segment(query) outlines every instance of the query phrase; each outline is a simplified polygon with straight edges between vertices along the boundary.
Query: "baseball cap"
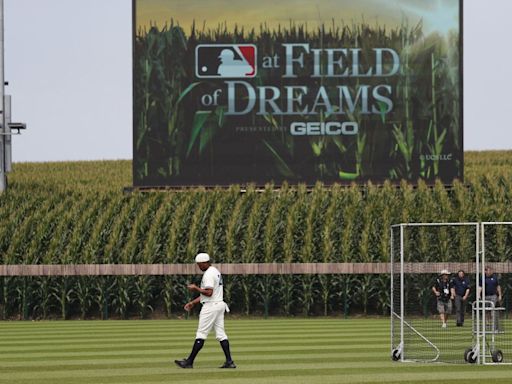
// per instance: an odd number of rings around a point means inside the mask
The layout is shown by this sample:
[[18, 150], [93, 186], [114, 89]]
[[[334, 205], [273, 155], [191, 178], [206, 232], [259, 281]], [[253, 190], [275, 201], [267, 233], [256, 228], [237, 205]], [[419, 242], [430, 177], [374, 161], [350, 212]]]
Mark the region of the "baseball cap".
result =
[[210, 260], [210, 258], [208, 254], [206, 253], [200, 253], [195, 257], [195, 261], [196, 263], [209, 262]]
[[440, 275], [449, 275], [450, 273], [447, 269], [443, 269], [440, 273]]

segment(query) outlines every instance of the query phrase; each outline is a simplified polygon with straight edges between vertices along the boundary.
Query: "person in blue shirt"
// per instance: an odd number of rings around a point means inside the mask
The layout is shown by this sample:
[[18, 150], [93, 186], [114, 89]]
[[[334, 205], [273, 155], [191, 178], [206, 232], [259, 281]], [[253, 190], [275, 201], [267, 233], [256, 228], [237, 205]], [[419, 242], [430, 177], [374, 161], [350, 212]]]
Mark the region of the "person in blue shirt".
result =
[[485, 302], [492, 302], [494, 307], [496, 307], [498, 303], [502, 302], [502, 290], [499, 281], [498, 277], [493, 271], [492, 267], [485, 267]]
[[452, 278], [452, 284], [454, 288], [455, 292], [455, 299], [454, 297], [456, 316], [456, 323], [457, 327], [463, 326], [464, 322], [464, 318], [466, 306], [466, 303], [470, 293], [470, 288], [469, 279], [465, 276], [465, 272], [463, 270], [459, 270], [456, 277]]
[[[494, 272], [493, 268], [487, 266], [484, 271], [485, 271], [485, 296], [484, 298], [486, 307], [497, 307], [502, 300], [502, 290], [499, 281], [498, 276]], [[493, 328], [498, 331], [499, 325], [498, 317], [491, 316], [491, 312], [486, 311], [486, 328]], [[481, 297], [482, 286], [479, 289], [479, 297]]]

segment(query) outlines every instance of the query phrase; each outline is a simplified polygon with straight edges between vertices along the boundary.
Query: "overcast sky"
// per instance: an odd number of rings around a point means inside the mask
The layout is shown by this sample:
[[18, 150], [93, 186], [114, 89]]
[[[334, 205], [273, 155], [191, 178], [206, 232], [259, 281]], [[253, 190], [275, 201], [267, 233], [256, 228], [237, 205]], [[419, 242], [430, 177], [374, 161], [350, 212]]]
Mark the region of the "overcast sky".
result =
[[[306, 24], [312, 29], [325, 22], [330, 25], [332, 16], [338, 15], [347, 23], [360, 19], [364, 15], [365, 20], [372, 24], [376, 22], [389, 28], [402, 25], [403, 15], [407, 17], [410, 23], [416, 25], [422, 18], [423, 22], [423, 31], [428, 34], [433, 31], [444, 33], [454, 28], [458, 28], [459, 17], [459, 0], [298, 0], [258, 0], [256, 8], [254, 0], [139, 0], [140, 5], [137, 10], [137, 23], [145, 27], [155, 23], [160, 26], [169, 24], [169, 14], [174, 15], [175, 19], [186, 32], [190, 30], [190, 26], [195, 22], [201, 26], [205, 22], [207, 28], [214, 28], [219, 24], [226, 24], [229, 29], [242, 25], [246, 30], [254, 27], [257, 31], [263, 21], [271, 29], [276, 29], [280, 25], [287, 26], [291, 18], [298, 24]], [[205, 2], [209, 2], [213, 6], [205, 7]]]
[[[29, 129], [23, 136], [15, 137], [13, 159], [17, 161], [87, 160], [92, 159], [128, 159], [132, 158], [131, 0], [5, 0], [6, 43], [6, 79], [10, 84], [6, 91], [13, 96], [13, 119], [28, 123]], [[465, 121], [464, 134], [465, 150], [512, 149], [512, 125], [508, 116], [512, 108], [508, 91], [512, 86], [512, 78], [508, 73], [512, 59], [509, 40], [512, 0], [464, 0], [465, 97]]]

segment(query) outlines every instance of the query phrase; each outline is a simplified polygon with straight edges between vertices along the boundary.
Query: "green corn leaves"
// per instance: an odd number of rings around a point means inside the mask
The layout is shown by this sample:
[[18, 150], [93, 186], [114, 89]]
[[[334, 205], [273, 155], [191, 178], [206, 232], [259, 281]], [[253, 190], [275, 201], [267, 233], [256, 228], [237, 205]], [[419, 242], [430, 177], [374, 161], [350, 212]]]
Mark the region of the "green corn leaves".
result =
[[[130, 184], [130, 161], [112, 161], [41, 164], [15, 164], [10, 191], [0, 197], [0, 259], [3, 264], [164, 263], [191, 263], [195, 253], [201, 250], [210, 252], [216, 263], [389, 262], [389, 225], [397, 222], [442, 221], [481, 221], [504, 220], [512, 217], [512, 152], [466, 153], [466, 184], [455, 181], [452, 189], [448, 191], [440, 181], [432, 189], [423, 182], [415, 189], [405, 182], [397, 187], [390, 184], [324, 188], [320, 183], [310, 192], [304, 186], [296, 187], [268, 185], [264, 192], [258, 192], [251, 185], [244, 194], [239, 186], [211, 191], [196, 189], [183, 192], [157, 192], [122, 194], [122, 187]], [[184, 301], [189, 299], [183, 285], [189, 280], [198, 282], [198, 276], [140, 277], [91, 276], [87, 277], [0, 277], [0, 317], [5, 318], [71, 318], [148, 317], [154, 314], [181, 315]], [[387, 288], [388, 276], [331, 275], [319, 276], [256, 276], [226, 276], [226, 296], [235, 312], [271, 315], [353, 313], [385, 313], [389, 299]], [[467, 233], [440, 229], [434, 241], [429, 230], [422, 229], [406, 240], [406, 246], [421, 261], [468, 261], [472, 256], [472, 242]], [[512, 238], [509, 232], [499, 229], [488, 233], [492, 247], [489, 256], [505, 262], [512, 257]], [[414, 298], [428, 308], [428, 297], [419, 289]]]

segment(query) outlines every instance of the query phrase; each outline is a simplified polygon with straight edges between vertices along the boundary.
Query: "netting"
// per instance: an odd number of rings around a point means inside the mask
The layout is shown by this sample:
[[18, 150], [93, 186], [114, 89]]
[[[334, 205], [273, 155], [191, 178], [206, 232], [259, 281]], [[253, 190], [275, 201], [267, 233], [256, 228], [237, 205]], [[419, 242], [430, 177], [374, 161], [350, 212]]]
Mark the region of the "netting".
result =
[[401, 233], [399, 227], [393, 227], [391, 230], [391, 242], [390, 265], [391, 287], [390, 299], [391, 307], [391, 348], [394, 360], [401, 359], [401, 292], [400, 288], [401, 284], [401, 260], [400, 255]]
[[[482, 335], [481, 360], [484, 364], [501, 363], [512, 363], [512, 316], [511, 312], [512, 300], [512, 275], [509, 271], [509, 262], [512, 258], [512, 223], [482, 223], [481, 232], [482, 243], [481, 264], [481, 284], [483, 292], [482, 297], [483, 302], [480, 308], [483, 312], [480, 333]], [[494, 291], [495, 281], [501, 289], [501, 295]]]
[[[391, 260], [393, 280], [392, 294], [393, 298], [392, 345], [396, 360], [398, 354], [401, 360], [455, 363], [464, 362], [464, 352], [472, 343], [472, 323], [470, 303], [475, 300], [476, 267], [475, 262], [478, 250], [478, 223], [466, 223], [464, 224], [405, 224], [393, 227], [391, 232], [392, 240]], [[452, 301], [452, 287], [460, 269], [465, 272], [465, 280], [469, 282], [470, 294], [465, 301], [455, 295]], [[445, 278], [441, 276], [442, 270], [449, 270]], [[433, 290], [434, 285], [440, 294], [438, 299]]]

